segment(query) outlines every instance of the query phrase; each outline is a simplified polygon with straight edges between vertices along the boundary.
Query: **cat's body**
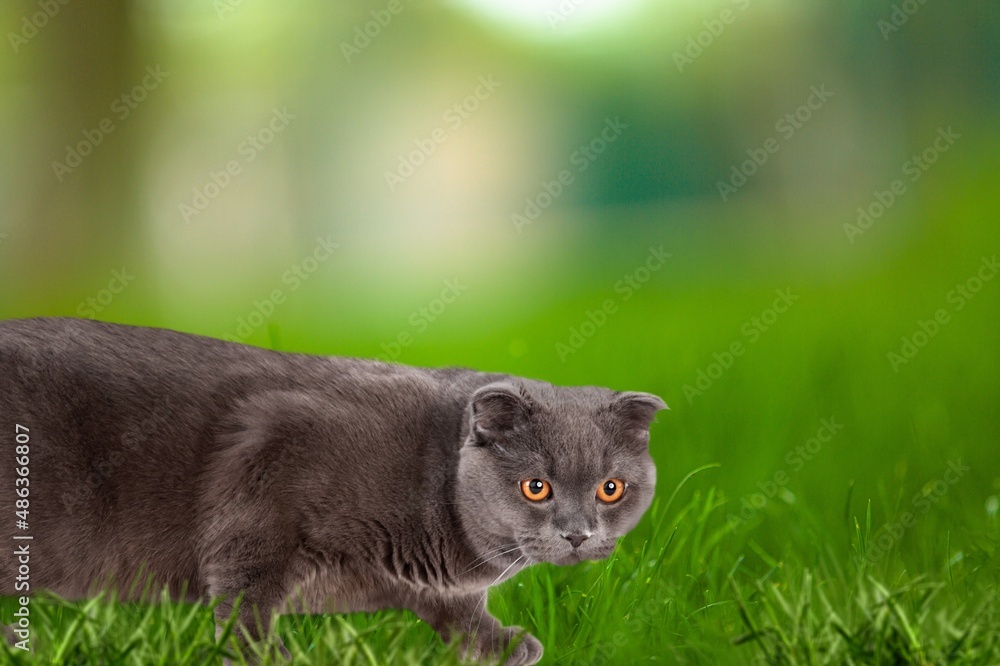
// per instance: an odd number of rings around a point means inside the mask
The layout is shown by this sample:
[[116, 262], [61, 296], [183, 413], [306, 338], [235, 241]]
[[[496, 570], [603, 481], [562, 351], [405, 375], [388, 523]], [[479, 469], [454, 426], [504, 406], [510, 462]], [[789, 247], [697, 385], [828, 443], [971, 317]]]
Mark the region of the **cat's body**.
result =
[[[461, 369], [421, 369], [354, 359], [279, 353], [175, 332], [67, 319], [0, 321], [0, 440], [7, 462], [0, 463], [0, 503], [11, 505], [15, 498], [14, 435], [20, 424], [29, 434], [31, 569], [30, 587], [78, 598], [112, 582], [123, 593], [143, 567], [179, 595], [183, 587], [190, 598], [225, 597], [217, 612], [226, 616], [237, 593], [247, 595], [241, 617], [254, 637], [252, 608], [258, 608], [265, 624], [270, 611], [290, 606], [313, 612], [371, 611], [386, 608], [410, 608], [445, 636], [474, 633], [469, 650], [482, 655], [502, 653], [512, 636], [482, 609], [488, 587], [538, 560], [565, 563], [608, 556], [616, 538], [633, 526], [650, 502], [655, 475], [642, 433], [662, 401], [646, 394], [617, 394], [605, 389], [556, 387], [540, 382]], [[596, 486], [613, 477], [630, 483], [620, 501], [588, 507], [571, 488]], [[0, 594], [15, 594], [13, 548], [0, 549]], [[536, 503], [518, 489], [520, 480], [552, 479], [552, 498]], [[508, 663], [532, 663], [541, 656], [540, 644], [527, 636]]]

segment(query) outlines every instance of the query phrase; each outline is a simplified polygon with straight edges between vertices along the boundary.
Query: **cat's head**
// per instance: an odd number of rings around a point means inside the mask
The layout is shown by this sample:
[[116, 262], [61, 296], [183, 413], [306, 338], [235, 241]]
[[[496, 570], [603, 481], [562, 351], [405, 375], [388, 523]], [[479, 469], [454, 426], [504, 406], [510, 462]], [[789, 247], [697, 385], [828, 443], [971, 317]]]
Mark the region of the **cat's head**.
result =
[[547, 561], [562, 564], [608, 557], [620, 537], [635, 526], [652, 501], [657, 471], [648, 450], [650, 424], [656, 412], [667, 407], [661, 398], [647, 393], [621, 392], [589, 387], [563, 388], [537, 382], [511, 381], [486, 385], [473, 393], [468, 408], [469, 430], [460, 453], [457, 486], [458, 510], [479, 553], [507, 544], [516, 545], [529, 562]]

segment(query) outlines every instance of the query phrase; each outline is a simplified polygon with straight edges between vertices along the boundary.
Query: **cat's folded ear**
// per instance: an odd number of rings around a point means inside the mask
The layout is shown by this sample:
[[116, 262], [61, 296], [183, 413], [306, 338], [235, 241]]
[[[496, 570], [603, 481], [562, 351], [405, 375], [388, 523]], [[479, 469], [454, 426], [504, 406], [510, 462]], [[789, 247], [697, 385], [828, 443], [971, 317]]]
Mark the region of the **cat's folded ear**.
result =
[[626, 428], [647, 430], [656, 414], [660, 410], [669, 409], [665, 402], [658, 396], [649, 393], [639, 392], [622, 392], [617, 395], [611, 405], [611, 412]]
[[500, 438], [524, 426], [532, 413], [533, 407], [531, 399], [517, 386], [504, 382], [497, 382], [482, 387], [475, 392], [471, 399], [471, 431], [474, 439], [478, 444]]

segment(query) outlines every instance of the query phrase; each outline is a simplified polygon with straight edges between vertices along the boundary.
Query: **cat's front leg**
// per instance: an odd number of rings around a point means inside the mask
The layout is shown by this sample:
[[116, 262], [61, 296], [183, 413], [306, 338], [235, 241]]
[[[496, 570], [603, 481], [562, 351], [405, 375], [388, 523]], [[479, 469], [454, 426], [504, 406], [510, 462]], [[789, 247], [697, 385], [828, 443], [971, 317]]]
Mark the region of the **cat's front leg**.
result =
[[[284, 562], [274, 561], [251, 561], [234, 558], [232, 562], [221, 563], [211, 567], [213, 573], [209, 578], [209, 594], [214, 598], [221, 598], [215, 608], [216, 630], [217, 640], [233, 613], [236, 599], [242, 594], [237, 621], [233, 629], [233, 640], [237, 648], [251, 664], [257, 661], [249, 646], [250, 642], [258, 642], [270, 635], [272, 613], [281, 608], [285, 598], [286, 588], [283, 582]], [[278, 636], [273, 636], [277, 649], [286, 660], [291, 659], [291, 655]]]
[[421, 599], [413, 610], [422, 619], [435, 629], [446, 643], [460, 639], [464, 657], [495, 664], [506, 653], [503, 666], [522, 666], [535, 664], [541, 659], [544, 649], [541, 643], [533, 636], [520, 627], [505, 627], [486, 610], [486, 594], [456, 596], [434, 596]]

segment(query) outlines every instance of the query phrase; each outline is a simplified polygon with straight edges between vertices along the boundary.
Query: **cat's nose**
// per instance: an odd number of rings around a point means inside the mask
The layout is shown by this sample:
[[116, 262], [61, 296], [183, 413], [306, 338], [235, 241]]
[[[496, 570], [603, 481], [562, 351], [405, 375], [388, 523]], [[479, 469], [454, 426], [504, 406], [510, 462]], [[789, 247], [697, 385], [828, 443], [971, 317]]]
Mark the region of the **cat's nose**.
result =
[[578, 548], [583, 542], [589, 538], [589, 535], [583, 534], [573, 534], [565, 535], [564, 533], [563, 537], [570, 542], [573, 548]]

